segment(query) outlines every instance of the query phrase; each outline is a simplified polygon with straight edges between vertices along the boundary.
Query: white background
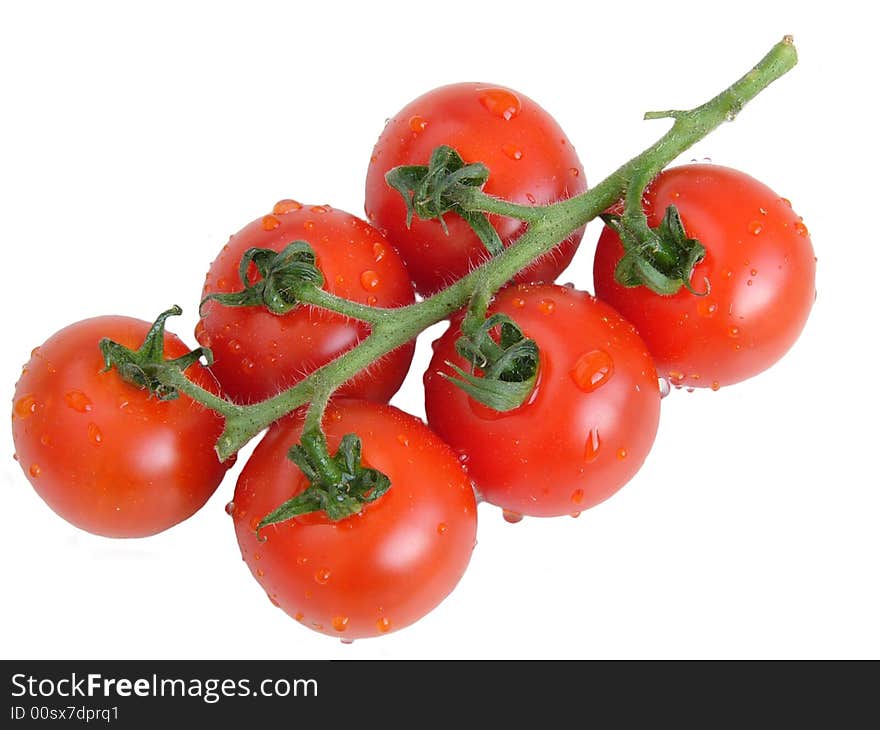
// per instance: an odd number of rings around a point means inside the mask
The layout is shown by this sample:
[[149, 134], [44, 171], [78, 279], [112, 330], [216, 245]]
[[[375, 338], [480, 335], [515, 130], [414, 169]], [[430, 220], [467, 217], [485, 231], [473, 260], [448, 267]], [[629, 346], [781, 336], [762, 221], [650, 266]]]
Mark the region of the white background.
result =
[[[778, 366], [750, 382], [716, 392], [675, 392], [665, 400], [657, 444], [642, 471], [620, 494], [577, 519], [529, 520], [510, 526], [488, 504], [480, 507], [479, 541], [470, 568], [454, 593], [428, 617], [404, 631], [347, 646], [304, 628], [270, 605], [242, 562], [225, 510], [244, 458], [198, 515], [156, 538], [119, 542], [82, 533], [56, 517], [34, 493], [15, 462], [9, 431], [0, 432], [0, 655], [4, 658], [392, 658], [880, 657], [877, 333], [877, 161], [876, 52], [859, 4], [747, 3], [621, 3], [590, 11], [588, 3], [504, 1], [488, 3], [238, 3], [4, 3], [0, 12], [0, 233], [4, 255], [2, 389], [7, 403], [29, 351], [65, 324], [90, 316], [115, 312], [149, 319], [174, 302], [186, 311], [171, 327], [190, 342], [203, 274], [228, 236], [284, 198], [329, 204], [363, 215], [363, 174], [384, 120], [417, 95], [442, 83], [474, 79], [508, 85], [532, 97], [553, 113], [577, 147], [590, 181], [596, 182], [663, 132], [666, 121], [640, 122], [643, 111], [700, 104], [743, 73], [786, 33], [794, 34], [802, 63], [728, 124], [685, 155], [742, 168], [790, 199], [809, 227], [818, 257], [818, 299], [802, 339]], [[421, 416], [421, 379], [431, 337], [421, 339], [412, 373], [394, 403]], [[562, 278], [591, 289], [591, 258], [599, 226], [592, 224], [575, 262]]]

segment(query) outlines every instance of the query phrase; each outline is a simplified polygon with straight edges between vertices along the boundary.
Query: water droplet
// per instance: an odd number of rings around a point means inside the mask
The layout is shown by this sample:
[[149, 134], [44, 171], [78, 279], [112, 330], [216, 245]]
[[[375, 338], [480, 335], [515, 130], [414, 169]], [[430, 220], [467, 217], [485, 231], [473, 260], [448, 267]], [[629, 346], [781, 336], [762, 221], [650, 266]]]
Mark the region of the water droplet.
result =
[[748, 226], [748, 230], [750, 234], [754, 235], [758, 235], [762, 232], [763, 228], [763, 224], [756, 220], [750, 222]]
[[580, 389], [585, 392], [592, 392], [607, 382], [613, 375], [614, 365], [611, 356], [603, 350], [594, 350], [581, 355], [575, 363], [570, 373], [571, 378]]
[[520, 297], [516, 297], [511, 302], [512, 306], [516, 308], [523, 308], [526, 303], [524, 299]]
[[235, 512], [236, 507], [234, 501], [229, 501], [225, 506], [225, 511], [228, 515], [233, 516]]
[[537, 199], [536, 198], [532, 193], [526, 193], [526, 198], [529, 203], [533, 205], [535, 204]]
[[354, 643], [354, 639], [350, 637], [342, 637], [341, 639], [340, 637], [340, 642], [344, 645], [351, 645]]
[[297, 622], [302, 622], [304, 618], [304, 614], [303, 613], [299, 611], [295, 613], [294, 618]]
[[791, 209], [792, 206], [791, 201], [788, 199], [784, 197], [780, 197], [779, 200], [781, 202]]
[[422, 117], [417, 115], [413, 115], [409, 120], [409, 125], [412, 132], [417, 134], [425, 130], [429, 123]]
[[405, 447], [408, 447], [410, 443], [408, 437], [404, 434], [398, 434], [397, 439], [398, 442]]
[[378, 302], [378, 298], [374, 295], [370, 294], [367, 298], [367, 304], [370, 306], [375, 306]]
[[265, 573], [262, 569], [257, 569], [255, 573], [256, 577], [260, 578], [264, 577]]
[[512, 92], [508, 90], [499, 88], [483, 89], [479, 97], [480, 103], [492, 114], [505, 120], [509, 121], [517, 116], [521, 111], [522, 107], [520, 99]]
[[100, 445], [103, 441], [103, 437], [101, 432], [97, 424], [93, 423], [89, 423], [87, 428], [87, 432], [88, 438], [90, 442], [96, 445]]
[[438, 534], [442, 535], [446, 534], [448, 530], [448, 526], [446, 523], [442, 522], [438, 524], [437, 529]]
[[332, 620], [332, 625], [334, 629], [339, 632], [343, 632], [347, 629], [349, 622], [349, 617], [345, 616], [337, 615]]
[[519, 522], [523, 519], [523, 515], [517, 512], [505, 509], [502, 512], [503, 519], [511, 524], [515, 524]]
[[40, 443], [45, 446], [51, 445], [52, 441], [51, 436], [47, 433], [43, 433], [40, 437]]
[[585, 462], [590, 463], [596, 460], [598, 457], [601, 444], [600, 437], [598, 429], [591, 429], [588, 434], [585, 442], [584, 455]]
[[663, 378], [659, 378], [658, 382], [660, 398], [664, 398], [669, 395], [671, 391], [671, 387], [670, 383], [667, 379]]
[[290, 199], [282, 199], [273, 206], [273, 214], [278, 215], [282, 215], [299, 210], [303, 207], [302, 204], [297, 201]]
[[306, 220], [303, 225], [305, 230], [306, 230], [310, 231], [314, 229], [315, 225], [314, 221], [310, 220]]
[[327, 583], [329, 580], [331, 575], [331, 571], [326, 568], [322, 568], [315, 572], [314, 578], [316, 582], [322, 585]]
[[618, 460], [624, 460], [627, 456], [627, 450], [624, 448], [619, 448], [616, 454]]
[[750, 271], [751, 276], [756, 276], [758, 273], [757, 269], [752, 268]]
[[71, 390], [64, 395], [67, 406], [78, 412], [84, 413], [92, 410], [92, 402], [81, 390]]
[[22, 418], [26, 418], [36, 413], [39, 404], [34, 395], [28, 394], [18, 399], [15, 403], [13, 408], [13, 412], [16, 417]]
[[296, 563], [301, 566], [307, 564], [309, 560], [310, 559], [306, 556], [298, 556], [296, 559]]
[[581, 513], [581, 511], [576, 511], [571, 513], [570, 512], [570, 517], [575, 519], [580, 517]]
[[230, 339], [227, 344], [227, 349], [234, 353], [240, 352], [242, 346], [240, 342], [235, 339]]
[[280, 604], [278, 600], [273, 596], [267, 593], [267, 596], [269, 600], [272, 605], [278, 608], [280, 608]]
[[733, 273], [732, 270], [728, 269], [722, 269], [721, 273], [722, 277], [726, 279], [730, 279], [731, 278]]
[[366, 270], [361, 273], [360, 282], [364, 290], [369, 291], [375, 290], [378, 286], [380, 282], [380, 278], [376, 271], [370, 270]]
[[806, 225], [802, 221], [798, 220], [794, 225], [796, 232], [800, 235], [805, 237], [809, 235], [809, 232]]
[[685, 374], [681, 372], [677, 371], [669, 371], [668, 376], [669, 382], [673, 385], [677, 387], [681, 385], [685, 378]]
[[40, 476], [41, 472], [41, 468], [38, 464], [34, 463], [30, 465], [29, 470], [28, 470], [31, 477], [36, 479]]
[[251, 518], [249, 525], [252, 532], [256, 532], [257, 529], [261, 520], [261, 516], [256, 515]]
[[523, 158], [523, 153], [521, 149], [515, 145], [511, 143], [506, 143], [502, 145], [502, 152], [509, 158], [513, 160], [518, 161]]
[[280, 222], [278, 218], [271, 214], [263, 217], [261, 223], [263, 230], [268, 231], [274, 230], [280, 226]]
[[385, 247], [382, 243], [378, 242], [374, 242], [372, 246], [372, 250], [374, 259], [377, 263], [383, 260], [387, 252]]
[[704, 317], [710, 317], [714, 315], [718, 308], [717, 303], [707, 300], [705, 298], [698, 300], [697, 306], [697, 310], [700, 315]]
[[575, 167], [571, 167], [570, 169], [569, 167], [569, 171], [572, 176], [577, 177], [581, 174], [579, 169]]
[[719, 390], [721, 386], [719, 382], [714, 380], [711, 384], [711, 388], [714, 392]]
[[381, 633], [387, 633], [391, 628], [391, 622], [388, 618], [384, 617], [380, 617], [376, 622], [377, 629]]
[[310, 206], [310, 211], [320, 214], [325, 214], [331, 211], [331, 207], [324, 205]]
[[583, 500], [584, 496], [584, 490], [579, 488], [574, 491], [571, 496], [571, 501], [576, 504], [581, 504]]
[[768, 215], [768, 211], [765, 208], [761, 207], [759, 209], [759, 213], [764, 216]]
[[240, 363], [240, 368], [244, 373], [249, 373], [254, 370], [255, 364], [253, 361], [248, 358], [243, 358]]
[[543, 299], [539, 301], [538, 307], [541, 312], [546, 315], [550, 315], [554, 312], [556, 308], [556, 304], [554, 300], [550, 299]]
[[730, 326], [728, 329], [728, 333], [730, 337], [734, 338], [739, 337], [740, 333], [740, 329], [738, 327], [734, 326]]

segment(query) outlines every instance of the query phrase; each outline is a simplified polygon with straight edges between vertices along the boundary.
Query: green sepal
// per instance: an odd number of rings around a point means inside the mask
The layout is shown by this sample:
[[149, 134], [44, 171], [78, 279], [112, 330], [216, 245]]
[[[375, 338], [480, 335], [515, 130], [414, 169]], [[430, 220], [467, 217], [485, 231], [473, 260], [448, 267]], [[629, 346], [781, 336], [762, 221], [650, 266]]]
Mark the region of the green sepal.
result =
[[380, 471], [364, 466], [361, 462], [362, 444], [357, 434], [345, 434], [335, 455], [330, 456], [324, 434], [319, 429], [303, 432], [300, 443], [292, 446], [287, 457], [298, 466], [309, 482], [307, 489], [285, 502], [263, 518], [256, 528], [258, 533], [265, 526], [285, 521], [299, 515], [322, 511], [334, 522], [358, 514], [365, 504], [375, 501], [385, 494], [391, 486], [391, 480]]
[[[307, 241], [300, 240], [289, 243], [281, 252], [272, 249], [250, 248], [244, 253], [239, 264], [239, 276], [244, 288], [238, 292], [209, 294], [200, 303], [200, 313], [207, 301], [216, 301], [226, 306], [264, 306], [274, 314], [283, 315], [299, 304], [298, 296], [303, 286], [321, 287], [325, 281], [323, 275], [316, 265], [316, 255]], [[255, 282], [250, 283], [248, 273], [252, 262], [260, 275]]]
[[412, 165], [396, 167], [386, 173], [385, 178], [388, 185], [399, 192], [403, 198], [407, 209], [406, 225], [410, 228], [414, 214], [424, 220], [438, 219], [444, 231], [448, 235], [448, 228], [443, 216], [450, 211], [456, 213], [469, 224], [491, 255], [495, 255], [503, 251], [503, 243], [484, 213], [462, 209], [460, 199], [467, 194], [469, 188], [482, 189], [489, 177], [489, 169], [481, 163], [466, 164], [456, 150], [449, 146], [443, 145], [434, 149], [428, 165]]
[[690, 282], [694, 267], [705, 256], [706, 250], [699, 240], [687, 237], [678, 209], [673, 205], [669, 205], [661, 222], [656, 228], [648, 229], [648, 235], [636, 231], [628, 226], [625, 217], [608, 214], [600, 216], [606, 225], [613, 229], [621, 239], [625, 252], [615, 268], [614, 276], [619, 285], [630, 288], [645, 286], [659, 295], [668, 296], [676, 294], [683, 287], [695, 295], [702, 296], [708, 293], [708, 284], [705, 292], [695, 292]]
[[105, 364], [104, 373], [115, 367], [124, 380], [142, 389], [146, 389], [161, 400], [173, 400], [179, 395], [175, 387], [161, 383], [157, 375], [158, 368], [170, 366], [183, 371], [203, 357], [207, 366], [213, 364], [213, 356], [210, 349], [202, 347], [197, 348], [180, 357], [169, 360], [164, 360], [164, 346], [165, 324], [168, 317], [180, 315], [183, 309], [176, 305], [159, 315], [152, 325], [139, 349], [134, 351], [108, 338], [101, 339], [99, 345]]
[[[504, 412], [520, 407], [533, 391], [537, 375], [539, 360], [539, 351], [535, 341], [525, 337], [518, 325], [506, 314], [496, 313], [475, 326], [469, 317], [462, 322], [462, 334], [455, 342], [456, 352], [474, 367], [482, 372], [480, 376], [467, 372], [453, 363], [446, 362], [458, 377], [440, 373], [474, 399], [494, 410]], [[491, 334], [498, 327], [498, 342]]]

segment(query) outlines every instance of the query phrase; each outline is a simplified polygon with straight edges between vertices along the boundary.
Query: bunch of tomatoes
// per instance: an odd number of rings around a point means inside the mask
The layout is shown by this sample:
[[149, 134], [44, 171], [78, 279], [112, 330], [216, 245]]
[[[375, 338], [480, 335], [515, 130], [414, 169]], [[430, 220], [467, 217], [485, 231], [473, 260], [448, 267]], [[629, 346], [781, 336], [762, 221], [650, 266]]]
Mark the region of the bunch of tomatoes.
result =
[[[321, 509], [263, 526], [267, 514], [308, 489], [314, 477], [289, 457], [303, 435], [306, 411], [299, 409], [272, 424], [244, 466], [229, 506], [243, 558], [272, 603], [314, 630], [347, 640], [384, 634], [416, 622], [449, 594], [465, 571], [476, 541], [478, 500], [499, 506], [509, 520], [576, 514], [610, 497], [632, 478], [648, 455], [657, 431], [661, 398], [669, 386], [717, 389], [754, 376], [781, 358], [802, 331], [815, 297], [815, 259], [807, 229], [787, 200], [742, 172], [716, 165], [694, 164], [665, 170], [647, 187], [642, 206], [652, 228], [675, 206], [688, 237], [701, 241], [706, 252], [691, 270], [691, 287], [663, 297], [644, 287], [623, 286], [614, 275], [625, 249], [612, 226], [600, 235], [594, 262], [594, 294], [554, 282], [575, 255], [584, 229], [579, 229], [524, 269], [492, 298], [486, 316], [507, 315], [538, 348], [538, 365], [531, 391], [519, 407], [497, 411], [459, 387], [458, 372], [480, 373], [456, 346], [465, 314], [452, 315], [448, 329], [435, 343], [424, 381], [427, 423], [388, 404], [410, 369], [414, 340], [387, 353], [339, 387], [323, 412], [321, 427], [342, 484], [357, 460], [387, 477], [391, 487], [345, 518], [333, 520]], [[448, 144], [467, 162], [481, 162], [491, 171], [483, 192], [525, 206], [542, 206], [584, 193], [588, 181], [574, 148], [555, 120], [534, 101], [511, 89], [474, 82], [436, 88], [413, 101], [388, 121], [373, 151], [366, 180], [365, 220], [335, 208], [284, 199], [229, 239], [207, 271], [195, 338], [214, 355], [209, 366], [195, 360], [185, 370], [187, 379], [239, 406], [264, 401], [299, 382], [370, 336], [370, 324], [317, 306], [300, 305], [280, 315], [259, 305], [231, 306], [222, 298], [258, 281], [257, 267], [242, 258], [253, 249], [280, 252], [293, 241], [307, 241], [330, 295], [390, 311], [439, 292], [493, 258], [467, 220], [453, 212], [434, 220], [409, 219], [406, 200], [385, 181], [390, 169], [426, 164], [435, 148]], [[108, 366], [99, 343], [106, 340], [165, 359], [185, 357], [189, 349], [163, 326], [120, 316], [103, 316], [71, 324], [34, 350], [16, 387], [11, 418], [17, 459], [35, 490], [58, 515], [86, 531], [110, 537], [146, 537], [184, 521], [208, 501], [234, 460], [219, 461], [214, 447], [225, 425], [222, 415], [184, 395], [164, 399]], [[515, 218], [488, 216], [504, 247], [514, 243], [528, 226]], [[359, 437], [359, 448], [340, 457], [348, 434]]]

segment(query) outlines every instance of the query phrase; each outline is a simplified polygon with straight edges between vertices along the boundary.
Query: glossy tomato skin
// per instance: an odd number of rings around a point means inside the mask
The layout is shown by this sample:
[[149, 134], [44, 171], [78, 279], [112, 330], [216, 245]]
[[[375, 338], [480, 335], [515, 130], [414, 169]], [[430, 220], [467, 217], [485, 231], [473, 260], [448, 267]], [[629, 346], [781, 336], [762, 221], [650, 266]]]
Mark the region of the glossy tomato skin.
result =
[[[324, 289], [337, 296], [378, 307], [397, 307], [413, 303], [415, 297], [406, 269], [391, 244], [376, 229], [351, 214], [323, 205], [303, 205], [288, 199], [276, 204], [272, 213], [254, 221], [232, 237], [209, 268], [202, 294], [240, 291], [239, 261], [246, 250], [253, 247], [281, 250], [294, 240], [306, 240], [316, 252], [317, 265], [325, 277]], [[282, 316], [271, 313], [264, 307], [228, 307], [214, 301], [205, 302], [195, 335], [201, 344], [213, 350], [215, 361], [212, 369], [229, 397], [240, 403], [252, 403], [277, 394], [364, 339], [369, 333], [368, 325], [326, 310], [310, 307], [297, 307]], [[398, 390], [408, 370], [415, 349], [413, 342], [399, 347], [342, 386], [340, 394], [385, 402]], [[250, 275], [257, 277], [254, 266]]]
[[[61, 330], [34, 351], [16, 387], [13, 405], [12, 428], [17, 460], [39, 496], [65, 520], [88, 532], [109, 537], [143, 537], [163, 531], [194, 514], [214, 492], [232, 462], [219, 463], [213, 447], [223, 428], [222, 418], [184, 396], [163, 402], [123, 380], [115, 370], [104, 372], [104, 361], [97, 345], [103, 336], [137, 350], [150, 328], [150, 323], [122, 316], [105, 316], [81, 321]], [[208, 370], [197, 363], [186, 370], [187, 376], [202, 387], [218, 392], [219, 388]], [[165, 332], [165, 356], [170, 359], [185, 354], [188, 349], [175, 335]]]
[[741, 381], [767, 369], [787, 352], [802, 331], [815, 299], [815, 257], [807, 229], [788, 201], [745, 173], [717, 165], [688, 165], [663, 171], [646, 192], [645, 207], [651, 226], [658, 225], [668, 204], [677, 205], [687, 234], [702, 241], [707, 253], [694, 270], [691, 281], [696, 291], [703, 291], [708, 280], [711, 293], [701, 298], [683, 289], [669, 298], [656, 295], [643, 287], [628, 290], [616, 283], [612, 272], [623, 251], [618, 236], [607, 227], [601, 234], [594, 261], [594, 278], [597, 297], [609, 303], [635, 324], [657, 362], [658, 372], [676, 386], [717, 388]]
[[272, 602], [309, 628], [347, 640], [380, 635], [405, 627], [429, 612], [456, 586], [470, 559], [476, 537], [476, 506], [471, 484], [451, 449], [416, 418], [393, 407], [370, 402], [345, 400], [331, 403], [323, 421], [330, 450], [334, 454], [344, 434], [356, 433], [362, 438], [364, 463], [389, 475], [393, 486], [381, 498], [365, 506], [360, 514], [332, 524], [324, 515], [307, 515], [261, 529], [259, 540], [254, 528], [265, 515], [306, 487], [304, 476], [286, 456], [290, 446], [299, 441], [302, 428], [302, 414], [295, 414], [273, 425], [245, 465], [237, 485], [231, 511], [242, 556]]
[[536, 388], [523, 407], [502, 414], [482, 406], [439, 374], [452, 372], [446, 361], [468, 368], [455, 351], [459, 320], [453, 320], [449, 330], [434, 344], [434, 354], [424, 378], [428, 421], [431, 428], [461, 454], [479, 493], [489, 502], [514, 513], [536, 516], [554, 516], [576, 513], [600, 503], [621, 488], [642, 465], [652, 445], [658, 425], [660, 402], [657, 373], [645, 346], [631, 325], [610, 307], [586, 293], [566, 287], [548, 284], [511, 286], [499, 292], [489, 311], [507, 313], [539, 347], [540, 357]]
[[[465, 221], [452, 213], [445, 216], [450, 235], [444, 234], [440, 221], [424, 221], [414, 216], [410, 230], [406, 225], [406, 209], [401, 195], [387, 185], [383, 176], [395, 166], [427, 163], [434, 148], [444, 144], [454, 147], [466, 162], [483, 162], [491, 172], [484, 192], [524, 205], [544, 204], [571, 197], [587, 190], [585, 175], [576, 152], [555, 120], [533, 100], [511, 89], [483, 83], [460, 83], [436, 88], [409, 103], [387, 123], [373, 151], [367, 175], [365, 209], [369, 220], [386, 233], [404, 258], [418, 292], [424, 295], [434, 293], [489, 258], [487, 251]], [[553, 281], [570, 262], [584, 231], [580, 229], [516, 277], [517, 281]], [[491, 220], [506, 246], [524, 230], [520, 222], [510, 218], [492, 215]]]

